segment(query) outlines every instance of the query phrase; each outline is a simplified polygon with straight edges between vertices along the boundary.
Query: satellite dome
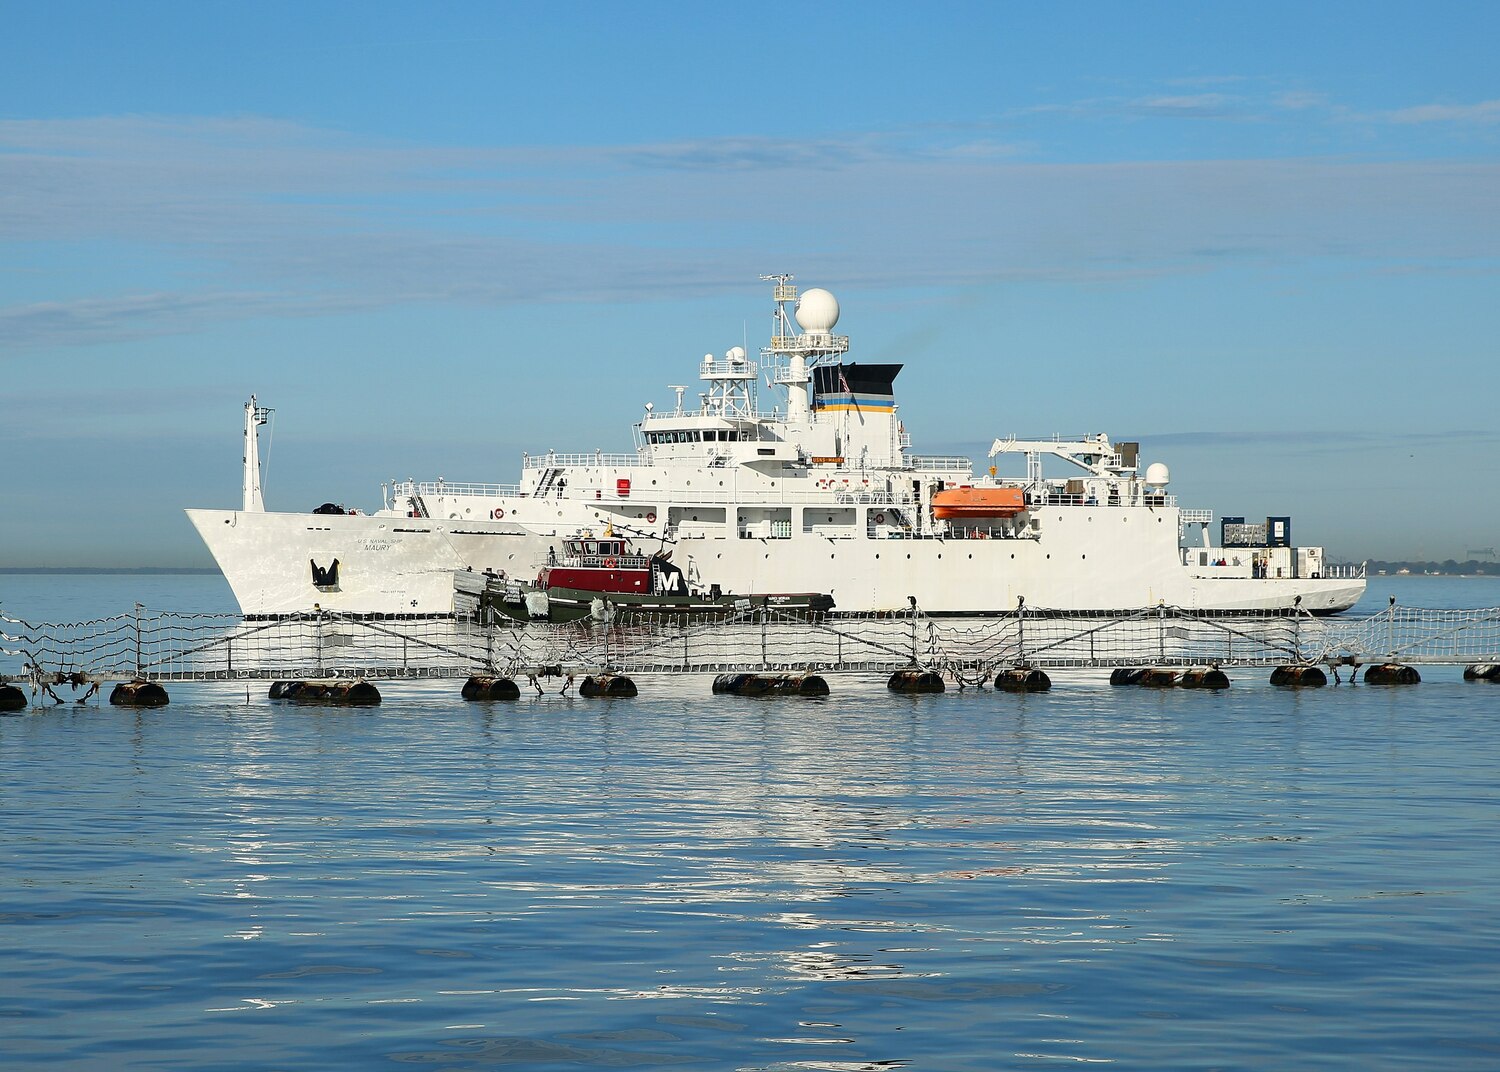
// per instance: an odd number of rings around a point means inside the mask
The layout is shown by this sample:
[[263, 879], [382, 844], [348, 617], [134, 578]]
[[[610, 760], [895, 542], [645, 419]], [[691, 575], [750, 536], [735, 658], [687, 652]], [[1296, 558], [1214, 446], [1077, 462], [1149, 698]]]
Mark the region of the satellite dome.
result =
[[1146, 471], [1145, 482], [1148, 486], [1157, 487], [1165, 487], [1170, 481], [1169, 469], [1165, 464], [1157, 462], [1149, 465]]
[[746, 359], [746, 352], [744, 348], [740, 346], [734, 346], [726, 353], [726, 357], [730, 363], [738, 365], [744, 363]]
[[819, 288], [812, 288], [803, 292], [798, 299], [795, 312], [797, 322], [805, 332], [813, 334], [829, 334], [838, 321], [840, 310], [836, 298], [829, 291]]

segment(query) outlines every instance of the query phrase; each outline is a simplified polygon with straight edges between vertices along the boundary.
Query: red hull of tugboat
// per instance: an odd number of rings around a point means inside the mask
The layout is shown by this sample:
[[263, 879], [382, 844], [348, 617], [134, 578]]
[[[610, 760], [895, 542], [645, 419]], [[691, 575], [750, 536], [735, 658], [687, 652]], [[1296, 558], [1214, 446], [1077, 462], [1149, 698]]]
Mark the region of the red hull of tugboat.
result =
[[550, 567], [539, 579], [539, 587], [546, 588], [554, 587], [597, 591], [603, 593], [643, 594], [651, 592], [650, 570]]

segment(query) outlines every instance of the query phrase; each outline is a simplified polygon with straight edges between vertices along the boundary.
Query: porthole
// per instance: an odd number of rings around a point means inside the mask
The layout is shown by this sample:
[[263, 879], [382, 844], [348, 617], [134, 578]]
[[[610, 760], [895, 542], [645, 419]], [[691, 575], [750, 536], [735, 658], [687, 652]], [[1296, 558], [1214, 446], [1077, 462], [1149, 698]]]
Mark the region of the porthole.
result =
[[911, 554], [907, 552], [906, 557], [909, 561], [911, 558]]
[[1010, 557], [1013, 561], [1015, 558], [1015, 554], [1011, 552]]
[[1045, 557], [1046, 557], [1046, 559], [1050, 560], [1050, 553], [1048, 553]]
[[969, 559], [972, 560], [973, 556], [971, 552], [968, 556]]

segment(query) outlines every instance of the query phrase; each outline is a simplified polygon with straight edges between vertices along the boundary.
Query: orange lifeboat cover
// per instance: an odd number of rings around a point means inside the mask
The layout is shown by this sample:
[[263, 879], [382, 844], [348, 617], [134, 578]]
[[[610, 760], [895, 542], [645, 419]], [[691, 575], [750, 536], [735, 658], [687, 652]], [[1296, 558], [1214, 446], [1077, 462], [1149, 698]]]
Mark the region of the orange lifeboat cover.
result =
[[935, 492], [932, 497], [933, 516], [940, 519], [990, 518], [994, 517], [1007, 518], [1025, 511], [1024, 489], [1010, 487], [988, 488], [978, 488], [966, 486]]

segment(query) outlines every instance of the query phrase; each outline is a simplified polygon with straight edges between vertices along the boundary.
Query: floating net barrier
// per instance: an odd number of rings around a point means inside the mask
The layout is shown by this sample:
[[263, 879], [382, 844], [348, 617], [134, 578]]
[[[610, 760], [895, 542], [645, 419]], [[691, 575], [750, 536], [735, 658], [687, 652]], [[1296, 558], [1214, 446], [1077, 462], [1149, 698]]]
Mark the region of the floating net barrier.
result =
[[1029, 609], [986, 618], [932, 618], [917, 610], [808, 619], [761, 607], [732, 616], [670, 617], [619, 612], [566, 624], [478, 621], [464, 618], [374, 619], [322, 612], [266, 620], [219, 614], [138, 613], [69, 624], [32, 623], [0, 614], [0, 674], [37, 679], [121, 680], [138, 677], [161, 680], [324, 677], [462, 677], [477, 673], [520, 674], [561, 667], [567, 672], [706, 673], [759, 670], [886, 671], [917, 667], [972, 681], [1008, 667], [1234, 666], [1391, 661], [1456, 664], [1500, 661], [1500, 609], [1430, 610], [1394, 606], [1362, 618], [1318, 618], [1304, 613], [1204, 615], [1164, 606], [1092, 615]]

